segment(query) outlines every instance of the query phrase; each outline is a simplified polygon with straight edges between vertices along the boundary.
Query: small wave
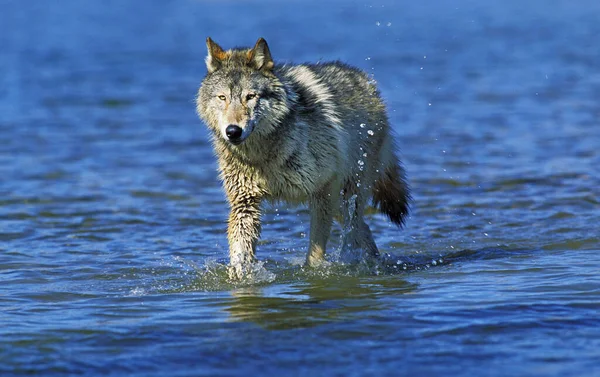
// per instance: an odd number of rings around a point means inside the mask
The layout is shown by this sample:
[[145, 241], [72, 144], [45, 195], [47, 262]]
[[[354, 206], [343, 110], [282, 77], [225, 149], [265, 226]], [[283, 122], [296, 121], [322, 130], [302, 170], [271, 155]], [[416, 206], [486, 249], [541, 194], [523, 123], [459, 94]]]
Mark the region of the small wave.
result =
[[415, 271], [425, 270], [444, 264], [444, 257], [423, 254], [407, 257], [386, 253], [375, 259], [370, 258], [362, 259], [346, 258], [342, 261], [336, 258], [327, 259], [317, 267], [308, 267], [301, 262], [299, 258], [292, 258], [280, 260], [267, 259], [256, 262], [241, 278], [232, 277], [230, 268], [225, 260], [209, 259], [201, 263], [180, 259], [186, 265], [193, 267], [195, 277], [192, 282], [176, 290], [181, 291], [221, 291], [235, 289], [244, 287], [307, 281], [318, 279], [326, 279], [338, 277], [353, 277], [403, 274]]
[[229, 291], [241, 288], [270, 285], [308, 282], [316, 280], [354, 277], [358, 278], [371, 276], [404, 275], [463, 262], [501, 258], [532, 252], [521, 250], [510, 250], [503, 248], [487, 248], [476, 250], [467, 249], [448, 253], [415, 251], [405, 254], [382, 253], [378, 258], [365, 258], [363, 253], [358, 252], [342, 256], [338, 253], [332, 253], [317, 267], [309, 267], [304, 264], [304, 259], [296, 256], [278, 259], [264, 259], [253, 264], [241, 278], [235, 277], [226, 259], [208, 258], [199, 262], [194, 260], [178, 256], [169, 261], [163, 261], [161, 269], [153, 269], [149, 282], [140, 287], [136, 287], [128, 291], [130, 295], [137, 296], [155, 293], [172, 293], [202, 291]]

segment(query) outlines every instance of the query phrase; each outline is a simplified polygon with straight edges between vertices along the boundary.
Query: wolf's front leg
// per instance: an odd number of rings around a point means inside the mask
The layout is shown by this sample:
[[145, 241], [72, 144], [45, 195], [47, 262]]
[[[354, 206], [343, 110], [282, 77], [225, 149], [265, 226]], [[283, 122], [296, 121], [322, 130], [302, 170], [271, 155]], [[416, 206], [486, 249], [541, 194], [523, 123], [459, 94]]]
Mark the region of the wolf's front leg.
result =
[[261, 228], [260, 219], [260, 207], [262, 196], [262, 192], [250, 177], [242, 175], [224, 173], [224, 184], [227, 196], [230, 206], [230, 213], [228, 223], [228, 233], [230, 264], [230, 275], [234, 278], [241, 278], [249, 272], [252, 264], [255, 260], [255, 251]]
[[309, 251], [307, 257], [307, 265], [311, 266], [315, 266], [324, 260], [326, 245], [330, 234], [333, 217], [333, 210], [332, 206], [333, 200], [328, 188], [319, 192], [312, 197], [309, 202], [309, 209], [311, 218], [310, 225], [310, 240]]
[[231, 203], [231, 210], [228, 223], [228, 234], [231, 275], [236, 278], [241, 278], [248, 273], [253, 262], [255, 262], [255, 252], [256, 246], [260, 233], [260, 199], [253, 198], [242, 203]]

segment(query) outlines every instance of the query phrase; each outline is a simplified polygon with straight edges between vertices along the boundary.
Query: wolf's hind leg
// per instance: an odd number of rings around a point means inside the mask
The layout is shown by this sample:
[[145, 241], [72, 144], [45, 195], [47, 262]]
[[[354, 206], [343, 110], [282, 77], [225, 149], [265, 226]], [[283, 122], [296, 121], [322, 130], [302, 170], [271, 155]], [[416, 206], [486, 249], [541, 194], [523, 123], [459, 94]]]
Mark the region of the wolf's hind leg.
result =
[[315, 266], [324, 260], [326, 246], [331, 230], [333, 218], [332, 198], [328, 186], [327, 189], [321, 190], [309, 200], [309, 207], [311, 219], [310, 222], [310, 241], [309, 250], [306, 263], [310, 266]]
[[364, 221], [363, 219], [356, 221], [351, 221], [349, 225], [345, 222], [342, 241], [342, 252], [348, 256], [349, 253], [359, 251], [368, 257], [379, 257], [379, 252], [369, 227]]
[[343, 256], [347, 257], [359, 257], [353, 253], [358, 252], [369, 257], [375, 257], [379, 256], [379, 252], [370, 230], [364, 219], [364, 215], [365, 201], [361, 191], [357, 190], [347, 190], [344, 194], [342, 209], [343, 213], [343, 226], [342, 249]]
[[359, 231], [358, 238], [361, 248], [365, 251], [367, 256], [372, 257], [379, 257], [379, 252], [369, 227], [362, 218], [359, 225]]

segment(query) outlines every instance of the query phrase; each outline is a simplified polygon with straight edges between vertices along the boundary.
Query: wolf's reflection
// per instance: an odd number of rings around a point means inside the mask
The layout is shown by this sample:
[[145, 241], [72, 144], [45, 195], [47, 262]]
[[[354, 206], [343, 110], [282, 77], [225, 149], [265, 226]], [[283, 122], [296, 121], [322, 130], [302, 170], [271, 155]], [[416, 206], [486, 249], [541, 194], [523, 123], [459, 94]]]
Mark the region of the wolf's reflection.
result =
[[388, 276], [380, 278], [374, 277], [337, 277], [300, 282], [296, 284], [275, 285], [266, 287], [248, 287], [235, 289], [231, 292], [233, 297], [229, 305], [226, 309], [231, 315], [232, 319], [238, 321], [250, 321], [268, 329], [278, 330], [311, 327], [328, 322], [350, 320], [360, 313], [384, 309], [386, 304], [378, 297], [408, 293], [416, 289], [416, 284]]

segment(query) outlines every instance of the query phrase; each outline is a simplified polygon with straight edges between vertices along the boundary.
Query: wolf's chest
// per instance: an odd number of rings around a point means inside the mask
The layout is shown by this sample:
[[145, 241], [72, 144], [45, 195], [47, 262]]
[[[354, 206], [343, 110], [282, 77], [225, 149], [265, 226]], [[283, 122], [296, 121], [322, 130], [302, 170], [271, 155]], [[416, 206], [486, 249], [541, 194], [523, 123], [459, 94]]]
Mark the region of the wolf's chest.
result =
[[306, 200], [315, 189], [314, 181], [314, 177], [310, 177], [306, 170], [275, 169], [262, 172], [261, 179], [268, 195], [268, 199], [273, 200], [278, 200], [298, 202], [302, 202]]
[[263, 169], [259, 172], [261, 181], [270, 200], [279, 200], [295, 202], [303, 202], [313, 195], [330, 180], [334, 172], [330, 169], [324, 168], [309, 158], [302, 161], [291, 161], [282, 165], [280, 164]]

